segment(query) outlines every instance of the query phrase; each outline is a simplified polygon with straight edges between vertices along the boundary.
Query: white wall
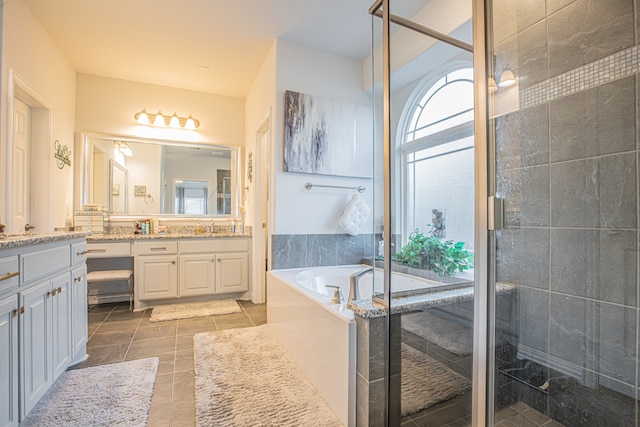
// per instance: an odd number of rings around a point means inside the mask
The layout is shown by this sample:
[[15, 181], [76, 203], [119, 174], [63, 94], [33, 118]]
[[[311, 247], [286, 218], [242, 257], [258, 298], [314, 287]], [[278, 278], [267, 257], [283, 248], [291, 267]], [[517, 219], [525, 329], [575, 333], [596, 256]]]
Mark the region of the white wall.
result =
[[[84, 74], [77, 74], [77, 98], [76, 131], [145, 138], [168, 141], [180, 141], [233, 146], [243, 146], [245, 142], [244, 137], [244, 99], [229, 97], [123, 80]], [[144, 108], [152, 114], [160, 110], [167, 116], [175, 112], [182, 117], [191, 115], [200, 121], [200, 126], [196, 131], [180, 130], [139, 125], [134, 119], [134, 114]], [[75, 193], [79, 204], [81, 198], [78, 178]]]
[[[245, 204], [247, 211], [246, 224], [254, 226], [254, 230], [257, 230], [254, 220], [256, 188], [259, 178], [257, 174], [260, 169], [258, 163], [256, 144], [256, 133], [265, 119], [270, 120], [269, 132], [272, 142], [272, 154], [275, 149], [274, 138], [275, 125], [273, 113], [276, 101], [276, 56], [277, 42], [274, 41], [246, 95], [245, 102], [245, 155], [243, 175], [245, 184], [248, 188], [248, 194]], [[248, 182], [246, 169], [248, 152], [253, 152], [253, 167], [254, 177], [252, 182]]]
[[[5, 0], [2, 5], [2, 80], [0, 108], [0, 130], [0, 167], [3, 171], [0, 175], [0, 188], [5, 195], [10, 184], [4, 174], [8, 140], [7, 128], [8, 73], [11, 68], [53, 108], [53, 131], [50, 138], [33, 142], [36, 150], [43, 150], [50, 157], [51, 167], [50, 185], [53, 202], [50, 207], [50, 222], [48, 227], [36, 224], [38, 232], [45, 232], [56, 226], [61, 226], [72, 221], [73, 186], [73, 168], [66, 166], [60, 170], [55, 164], [53, 144], [55, 139], [74, 150], [74, 137], [76, 74], [74, 69], [36, 19], [22, 0]], [[0, 214], [4, 220], [7, 214], [5, 197], [0, 197]], [[38, 191], [49, 191], [49, 189], [38, 189]]]
[[[272, 161], [275, 171], [275, 234], [322, 234], [345, 233], [338, 225], [338, 221], [354, 192], [353, 190], [319, 189], [306, 190], [304, 185], [308, 180], [315, 184], [353, 186], [363, 185], [368, 189], [361, 195], [368, 206], [373, 207], [372, 179], [360, 178], [352, 178], [283, 172], [284, 145], [283, 140], [283, 110], [285, 89], [360, 105], [371, 105], [369, 100], [362, 90], [362, 62], [308, 48], [279, 39], [277, 43], [277, 59], [276, 94], [275, 107], [273, 112], [275, 157]], [[365, 229], [373, 230], [373, 214]], [[373, 147], [373, 141], [365, 142]]]

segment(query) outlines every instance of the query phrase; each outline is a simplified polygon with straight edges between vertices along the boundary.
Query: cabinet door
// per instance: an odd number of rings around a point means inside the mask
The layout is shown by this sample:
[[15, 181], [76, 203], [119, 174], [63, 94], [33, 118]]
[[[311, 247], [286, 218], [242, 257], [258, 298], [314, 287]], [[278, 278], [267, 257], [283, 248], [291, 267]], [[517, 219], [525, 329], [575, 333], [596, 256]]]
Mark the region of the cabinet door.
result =
[[71, 362], [72, 341], [71, 328], [71, 293], [70, 276], [69, 271], [52, 279], [51, 301], [52, 303], [52, 337], [53, 377], [53, 382], [64, 372]]
[[173, 255], [169, 256], [139, 256], [138, 260], [137, 279], [139, 282], [135, 288], [141, 289], [139, 299], [143, 300], [169, 298], [173, 298], [178, 296], [177, 276], [177, 256]]
[[20, 409], [22, 420], [45, 393], [52, 382], [51, 331], [51, 312], [52, 308], [51, 293], [51, 282], [47, 281], [36, 285], [20, 293], [20, 304], [24, 311], [20, 316], [19, 330], [20, 334], [21, 365], [20, 366], [21, 400]]
[[0, 427], [17, 426], [19, 417], [18, 414], [18, 319], [17, 315], [18, 311], [18, 299], [16, 295], [0, 300]]
[[216, 282], [216, 293], [240, 292], [248, 290], [248, 253], [227, 253], [217, 255]]
[[73, 270], [71, 275], [72, 279], [71, 288], [72, 320], [72, 354], [73, 362], [78, 362], [84, 358], [86, 354], [86, 345], [88, 338], [88, 317], [87, 294], [87, 267], [84, 265]]
[[215, 285], [215, 254], [195, 254], [193, 255], [181, 255], [179, 259], [180, 260], [179, 271], [180, 279], [179, 277], [180, 297], [198, 295], [213, 294], [216, 292]]

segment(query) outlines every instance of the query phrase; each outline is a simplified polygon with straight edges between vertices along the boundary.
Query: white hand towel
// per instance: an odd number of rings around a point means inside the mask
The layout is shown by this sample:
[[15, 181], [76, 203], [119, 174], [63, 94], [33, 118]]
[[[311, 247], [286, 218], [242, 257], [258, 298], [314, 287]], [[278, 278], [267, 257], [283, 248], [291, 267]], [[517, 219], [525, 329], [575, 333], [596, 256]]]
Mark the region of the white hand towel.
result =
[[359, 234], [360, 230], [366, 223], [369, 217], [370, 211], [369, 207], [361, 198], [358, 194], [355, 193], [345, 208], [344, 212], [339, 221], [339, 225], [349, 234], [354, 236]]

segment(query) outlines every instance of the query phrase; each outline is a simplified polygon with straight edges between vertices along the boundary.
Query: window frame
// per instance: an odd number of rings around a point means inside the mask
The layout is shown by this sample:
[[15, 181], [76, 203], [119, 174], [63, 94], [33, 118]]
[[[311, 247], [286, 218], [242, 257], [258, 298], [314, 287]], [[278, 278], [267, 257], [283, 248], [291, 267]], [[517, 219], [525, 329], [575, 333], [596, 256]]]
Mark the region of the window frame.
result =
[[[416, 227], [409, 227], [410, 223], [415, 224], [414, 214], [415, 206], [415, 186], [410, 181], [409, 164], [413, 167], [416, 163], [415, 158], [409, 162], [409, 156], [423, 149], [431, 148], [474, 135], [474, 123], [473, 119], [407, 142], [408, 136], [425, 127], [411, 129], [414, 113], [419, 107], [423, 112], [429, 103], [429, 99], [420, 107], [420, 103], [426, 94], [443, 78], [457, 71], [464, 69], [473, 69], [473, 63], [465, 61], [458, 61], [449, 63], [427, 76], [417, 85], [405, 103], [397, 130], [396, 159], [396, 167], [399, 172], [400, 194], [401, 199], [397, 201], [402, 210], [399, 216], [401, 220], [402, 242], [398, 242], [400, 248], [406, 244], [410, 233], [414, 231]], [[462, 111], [430, 124], [445, 121], [457, 115], [466, 113], [474, 109]], [[451, 82], [447, 82], [430, 95], [430, 99]], [[473, 84], [473, 80], [463, 79], [469, 81]], [[413, 190], [413, 195], [408, 193]], [[449, 153], [441, 153], [445, 155]]]

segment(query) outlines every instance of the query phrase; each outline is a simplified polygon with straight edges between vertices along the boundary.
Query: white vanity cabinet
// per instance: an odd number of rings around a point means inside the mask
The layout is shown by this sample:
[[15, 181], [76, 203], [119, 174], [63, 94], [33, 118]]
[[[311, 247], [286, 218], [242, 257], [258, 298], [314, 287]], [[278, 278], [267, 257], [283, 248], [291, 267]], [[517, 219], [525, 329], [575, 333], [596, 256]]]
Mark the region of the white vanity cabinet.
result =
[[18, 424], [19, 417], [18, 406], [18, 319], [18, 313], [19, 307], [17, 295], [12, 295], [0, 300], [0, 416], [0, 427], [14, 426]]
[[231, 238], [186, 238], [178, 240], [160, 239], [134, 242], [135, 266], [136, 308], [148, 305], [138, 303], [142, 301], [167, 300], [230, 293], [245, 292], [249, 290], [248, 268], [249, 254], [249, 238], [233, 237]]
[[71, 301], [72, 307], [71, 311], [74, 315], [72, 318], [71, 332], [72, 336], [72, 353], [74, 358], [73, 362], [79, 362], [84, 358], [86, 346], [88, 339], [88, 312], [87, 289], [87, 268], [85, 263], [71, 270]]
[[[0, 246], [0, 426], [17, 426], [30, 412], [55, 381], [70, 365], [86, 359], [87, 314], [86, 309], [86, 285], [84, 295], [74, 295], [75, 290], [72, 271], [85, 269], [85, 257], [74, 255], [74, 240], [70, 241], [55, 235], [52, 242], [48, 242], [42, 237], [35, 237], [21, 246], [5, 248]], [[12, 276], [13, 285], [5, 287], [7, 274], [3, 274], [6, 267], [15, 265], [17, 274]], [[81, 345], [74, 345], [74, 330], [85, 338]], [[79, 253], [86, 245], [82, 236], [82, 241], [75, 240]]]
[[163, 241], [136, 242], [136, 279], [138, 294], [135, 298], [147, 300], [173, 298], [178, 297], [177, 275], [178, 273], [177, 258], [178, 244], [176, 241]]
[[248, 290], [248, 253], [222, 253], [216, 255], [217, 261], [216, 288], [216, 293], [242, 292]]

